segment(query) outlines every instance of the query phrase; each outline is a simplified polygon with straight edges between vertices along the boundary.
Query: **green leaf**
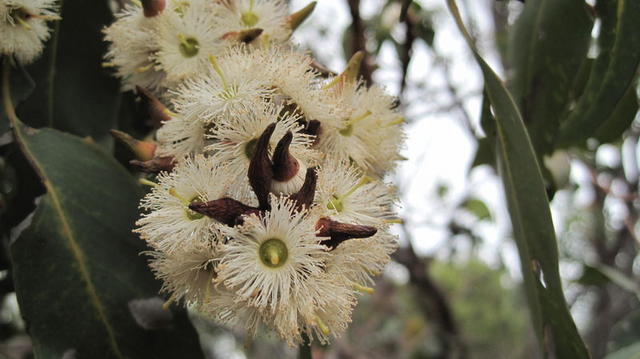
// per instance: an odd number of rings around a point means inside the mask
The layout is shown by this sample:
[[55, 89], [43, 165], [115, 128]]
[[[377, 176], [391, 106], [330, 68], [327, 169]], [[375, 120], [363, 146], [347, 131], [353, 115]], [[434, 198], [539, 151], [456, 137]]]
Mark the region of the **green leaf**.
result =
[[608, 120], [604, 121], [593, 136], [602, 143], [613, 142], [621, 138], [622, 134], [629, 128], [636, 117], [639, 107], [638, 98], [635, 87], [632, 85], [627, 90], [625, 94], [618, 104]]
[[484, 202], [476, 198], [470, 198], [466, 200], [461, 206], [471, 213], [481, 221], [485, 220], [490, 221], [492, 218], [491, 213], [489, 209]]
[[32, 127], [53, 127], [82, 137], [90, 136], [100, 143], [111, 147], [112, 139], [107, 130], [116, 127], [120, 95], [118, 81], [109, 74], [102, 66], [103, 59], [107, 46], [103, 40], [102, 29], [114, 20], [107, 0], [101, 0], [88, 2], [84, 0], [61, 0], [61, 20], [52, 24], [54, 30], [42, 57], [28, 68], [37, 85], [33, 95], [18, 108], [18, 115], [24, 122]]
[[[12, 104], [18, 104], [25, 100], [33, 91], [35, 87], [34, 81], [21, 65], [11, 71], [9, 80], [11, 92]], [[0, 106], [0, 135], [3, 134], [10, 129], [10, 123], [7, 114], [5, 113], [4, 106]], [[9, 61], [6, 57], [3, 61]]]
[[142, 242], [130, 231], [137, 215], [137, 201], [140, 195], [138, 186], [124, 168], [90, 141], [51, 129], [36, 130], [14, 121], [14, 134], [23, 152], [44, 183], [47, 193], [42, 197], [29, 225], [13, 242], [10, 248], [14, 271], [14, 279], [20, 308], [33, 342], [36, 358], [59, 358], [72, 355], [78, 358], [202, 358], [196, 333], [183, 310], [174, 309], [171, 313], [162, 314], [166, 325], [159, 329], [145, 329], [134, 309], [141, 300], [156, 297], [159, 287], [140, 252], [145, 249]]
[[566, 120], [562, 125], [557, 142], [561, 146], [567, 146], [576, 145], [594, 135], [604, 120], [609, 118], [623, 98], [634, 78], [640, 62], [640, 21], [640, 1], [634, 0], [609, 0], [596, 2], [596, 11], [602, 20], [602, 24], [598, 43], [600, 52], [593, 66], [584, 92]]
[[540, 168], [528, 134], [516, 105], [511, 96], [495, 73], [479, 54], [473, 45], [473, 41], [465, 28], [454, 0], [447, 0], [448, 5], [460, 30], [471, 48], [484, 76], [486, 90], [492, 105], [493, 113], [495, 117], [498, 166], [505, 190], [509, 210], [520, 259], [525, 288], [532, 317], [534, 329], [540, 341], [544, 357], [571, 358], [589, 358], [588, 352], [577, 330], [565, 301], [558, 266], [558, 251], [554, 228]]
[[521, 14], [512, 28], [508, 45], [508, 59], [513, 75], [509, 83], [509, 87], [520, 110], [524, 121], [529, 131], [534, 148], [538, 154], [547, 154], [552, 152], [552, 146], [560, 121], [560, 117], [565, 111], [578, 69], [585, 60], [590, 43], [593, 20], [588, 11], [588, 7], [583, 0], [527, 0]]

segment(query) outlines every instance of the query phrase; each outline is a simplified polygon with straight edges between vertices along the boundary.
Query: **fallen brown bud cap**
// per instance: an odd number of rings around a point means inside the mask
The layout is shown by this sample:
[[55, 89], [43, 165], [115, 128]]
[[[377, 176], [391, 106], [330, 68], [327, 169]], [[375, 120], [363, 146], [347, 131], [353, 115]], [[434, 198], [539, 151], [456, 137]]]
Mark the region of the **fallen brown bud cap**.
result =
[[360, 225], [343, 223], [332, 220], [329, 218], [324, 217], [317, 220], [316, 227], [317, 232], [316, 236], [321, 237], [330, 237], [330, 239], [320, 242], [331, 249], [335, 249], [339, 244], [349, 239], [358, 238], [367, 238], [377, 234], [377, 228], [370, 226]]
[[291, 154], [289, 150], [293, 137], [292, 131], [288, 131], [279, 141], [274, 151], [272, 160], [273, 162], [272, 168], [273, 172], [273, 179], [277, 181], [283, 182], [287, 181], [296, 176], [300, 168], [300, 164]]
[[242, 223], [242, 216], [245, 215], [257, 214], [260, 212], [257, 208], [249, 206], [231, 198], [223, 198], [207, 202], [194, 202], [189, 205], [189, 209], [195, 212], [202, 214], [228, 226], [234, 226]]
[[254, 154], [250, 162], [248, 173], [248, 177], [250, 185], [257, 197], [259, 204], [259, 208], [266, 210], [270, 209], [269, 198], [270, 189], [273, 178], [272, 162], [270, 158], [268, 149], [271, 137], [275, 129], [276, 124], [272, 123], [266, 128], [258, 140]]
[[296, 210], [301, 211], [310, 208], [313, 203], [315, 195], [317, 180], [317, 175], [316, 168], [308, 168], [305, 175], [305, 180], [302, 186], [299, 191], [288, 197], [295, 202], [295, 206]]

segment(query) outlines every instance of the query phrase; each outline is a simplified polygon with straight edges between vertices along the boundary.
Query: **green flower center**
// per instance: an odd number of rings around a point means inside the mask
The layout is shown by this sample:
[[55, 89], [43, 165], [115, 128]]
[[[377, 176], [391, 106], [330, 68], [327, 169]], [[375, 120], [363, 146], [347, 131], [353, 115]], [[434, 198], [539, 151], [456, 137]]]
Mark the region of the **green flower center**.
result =
[[[203, 214], [193, 211], [187, 207], [185, 208], [185, 212], [188, 219], [193, 221], [201, 219], [205, 216]], [[189, 202], [189, 204], [197, 202], [201, 202], [201, 200], [198, 196], [194, 196]]]
[[257, 144], [258, 140], [254, 138], [247, 142], [244, 147], [244, 153], [248, 159], [252, 159], [256, 151]]
[[189, 58], [193, 57], [197, 55], [199, 51], [199, 42], [194, 37], [189, 37], [179, 36], [180, 40], [180, 46], [179, 44], [180, 51], [184, 57]]
[[353, 133], [354, 125], [370, 116], [373, 113], [370, 111], [366, 111], [366, 112], [359, 116], [354, 118], [348, 118], [345, 122], [345, 127], [338, 131], [343, 136], [351, 136]]
[[277, 268], [282, 266], [285, 264], [288, 257], [288, 251], [285, 243], [281, 240], [277, 238], [270, 238], [262, 243], [259, 248], [259, 256], [261, 260], [264, 265], [270, 268]]
[[252, 27], [256, 25], [258, 23], [259, 19], [258, 15], [251, 11], [250, 11], [243, 13], [241, 16], [241, 21], [244, 25], [248, 27]]
[[332, 195], [327, 204], [327, 208], [331, 210], [334, 210], [338, 212], [342, 212], [344, 210], [344, 206], [341, 199], [337, 196], [336, 195]]

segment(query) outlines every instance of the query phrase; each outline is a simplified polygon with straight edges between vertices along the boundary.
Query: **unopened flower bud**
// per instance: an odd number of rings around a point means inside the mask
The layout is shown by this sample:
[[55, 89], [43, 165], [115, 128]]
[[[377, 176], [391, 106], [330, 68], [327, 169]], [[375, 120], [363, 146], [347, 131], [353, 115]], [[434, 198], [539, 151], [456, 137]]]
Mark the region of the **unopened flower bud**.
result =
[[172, 170], [175, 166], [175, 162], [173, 156], [168, 156], [164, 157], [157, 157], [146, 161], [132, 160], [129, 163], [140, 171], [148, 173], [158, 173], [164, 171], [168, 172]]
[[161, 127], [163, 123], [172, 119], [171, 115], [171, 111], [156, 97], [149, 91], [139, 86], [136, 86], [136, 90], [142, 101], [143, 107], [148, 114], [150, 119], [150, 123], [152, 127], [157, 128]]
[[300, 25], [303, 22], [308, 18], [315, 8], [317, 2], [313, 1], [303, 8], [292, 14], [288, 16], [286, 21], [288, 26], [291, 30], [291, 31], [295, 31]]
[[358, 51], [350, 58], [344, 71], [330, 82], [323, 88], [327, 89], [331, 88], [337, 85], [343, 86], [345, 84], [351, 84], [356, 82], [359, 74], [362, 61], [364, 57], [364, 51]]
[[156, 144], [152, 142], [145, 141], [141, 141], [134, 138], [128, 134], [124, 132], [116, 130], [110, 130], [113, 137], [117, 139], [133, 152], [137, 159], [141, 161], [147, 161], [153, 159], [156, 148]]
[[157, 16], [165, 9], [166, 5], [166, 0], [141, 0], [143, 9], [144, 16], [148, 18]]

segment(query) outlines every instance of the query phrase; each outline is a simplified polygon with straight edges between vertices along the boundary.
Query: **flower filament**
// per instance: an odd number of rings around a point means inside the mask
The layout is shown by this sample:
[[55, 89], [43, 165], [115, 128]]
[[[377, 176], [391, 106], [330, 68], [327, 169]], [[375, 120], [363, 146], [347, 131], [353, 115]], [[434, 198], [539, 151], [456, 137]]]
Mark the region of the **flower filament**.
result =
[[327, 209], [334, 210], [341, 213], [344, 209], [344, 203], [343, 201], [351, 195], [357, 190], [364, 185], [371, 182], [373, 180], [369, 177], [365, 176], [364, 175], [358, 183], [353, 186], [345, 193], [341, 195], [333, 195], [329, 198], [329, 202], [327, 204]]
[[223, 91], [218, 94], [218, 98], [219, 97], [226, 100], [236, 97], [238, 91], [235, 86], [230, 86], [217, 60], [216, 56], [212, 55], [209, 55], [209, 60], [214, 70], [219, 77], [222, 82]]
[[351, 136], [353, 132], [353, 125], [365, 119], [372, 114], [372, 112], [368, 110], [363, 114], [354, 118], [350, 118], [345, 121], [346, 125], [343, 129], [339, 130], [339, 133], [344, 136]]
[[198, 195], [194, 196], [191, 200], [187, 200], [187, 199], [178, 194], [174, 187], [169, 190], [169, 194], [181, 201], [185, 208], [185, 214], [188, 219], [192, 221], [201, 219], [205, 216], [203, 214], [193, 211], [189, 209], [189, 205], [196, 202], [202, 202]]

